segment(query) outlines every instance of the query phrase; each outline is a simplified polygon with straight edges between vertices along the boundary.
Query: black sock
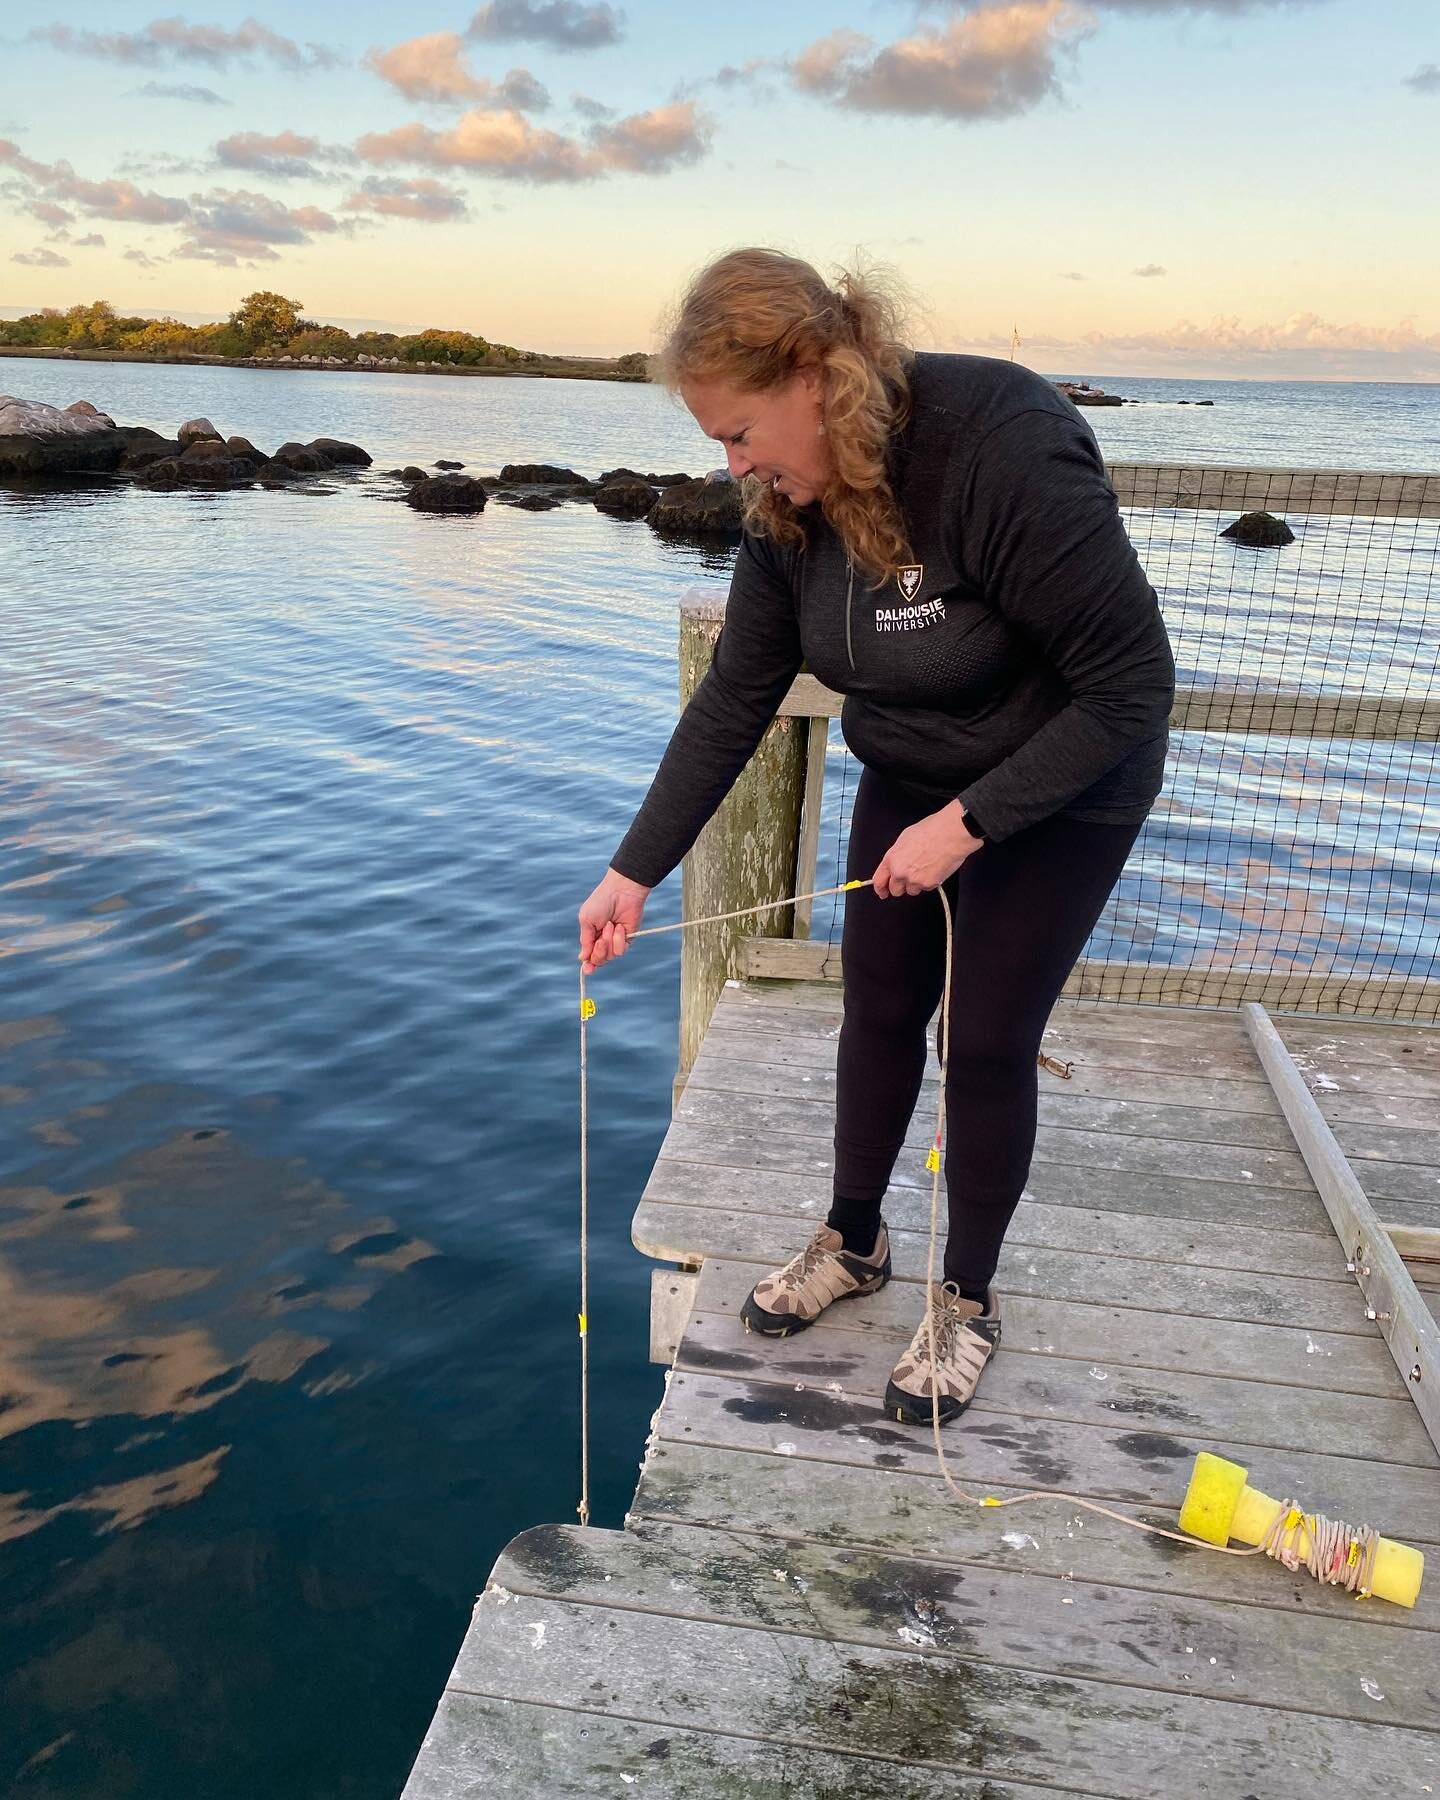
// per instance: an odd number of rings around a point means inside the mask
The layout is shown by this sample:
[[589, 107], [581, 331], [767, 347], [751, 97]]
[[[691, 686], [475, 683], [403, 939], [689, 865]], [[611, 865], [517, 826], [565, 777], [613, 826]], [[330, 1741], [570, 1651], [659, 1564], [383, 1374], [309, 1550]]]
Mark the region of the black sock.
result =
[[841, 1233], [844, 1249], [849, 1253], [868, 1258], [875, 1249], [881, 1220], [873, 1202], [858, 1202], [837, 1197], [833, 1201], [826, 1222], [829, 1227]]

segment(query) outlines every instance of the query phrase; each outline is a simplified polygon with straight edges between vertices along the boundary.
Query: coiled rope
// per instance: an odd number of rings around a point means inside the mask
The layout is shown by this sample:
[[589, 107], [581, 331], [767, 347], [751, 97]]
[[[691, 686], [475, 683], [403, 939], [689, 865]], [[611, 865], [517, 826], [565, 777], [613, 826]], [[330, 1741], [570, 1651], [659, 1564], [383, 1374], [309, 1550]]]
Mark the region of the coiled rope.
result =
[[[951, 905], [943, 885], [937, 890], [945, 915], [945, 970], [940, 1016], [940, 1076], [934, 1141], [926, 1163], [932, 1177], [925, 1320], [931, 1371], [931, 1423], [938, 1470], [953, 1497], [974, 1507], [1003, 1508], [1040, 1500], [1061, 1501], [1140, 1532], [1235, 1557], [1267, 1556], [1295, 1572], [1304, 1567], [1320, 1582], [1368, 1595], [1380, 1534], [1368, 1525], [1353, 1527], [1318, 1514], [1304, 1515], [1289, 1498], [1282, 1500], [1263, 1539], [1255, 1546], [1219, 1545], [1118, 1511], [1090, 1498], [1057, 1488], [1035, 1488], [1006, 1498], [968, 1493], [952, 1476], [942, 1443], [935, 1345], [935, 1280], [939, 1226], [939, 1200], [948, 1077], [950, 1001], [953, 975], [954, 926]], [[577, 1509], [582, 1526], [590, 1521], [589, 1470], [590, 1465], [588, 1315], [588, 1154], [587, 1035], [596, 1004], [588, 997], [583, 964], [579, 976], [580, 1054], [580, 1252], [581, 1494]], [[731, 920], [872, 885], [870, 880], [852, 880], [840, 885], [707, 916], [646, 928], [627, 935], [629, 940]], [[1040, 1060], [1059, 1074], [1062, 1068], [1043, 1056]]]

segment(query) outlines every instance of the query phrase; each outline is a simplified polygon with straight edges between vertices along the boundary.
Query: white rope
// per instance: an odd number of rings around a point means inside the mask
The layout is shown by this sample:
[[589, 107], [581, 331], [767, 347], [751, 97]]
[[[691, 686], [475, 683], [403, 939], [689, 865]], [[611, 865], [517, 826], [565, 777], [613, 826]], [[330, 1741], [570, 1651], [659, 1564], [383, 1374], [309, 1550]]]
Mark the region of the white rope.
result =
[[[1371, 1527], [1353, 1528], [1314, 1514], [1308, 1519], [1287, 1499], [1281, 1503], [1265, 1537], [1257, 1546], [1219, 1545], [1133, 1517], [1066, 1490], [1042, 1488], [1003, 1498], [970, 1494], [956, 1482], [949, 1469], [941, 1436], [937, 1360], [935, 1352], [935, 1274], [939, 1229], [939, 1193], [946, 1120], [954, 934], [952, 909], [943, 885], [937, 890], [945, 916], [945, 965], [939, 1029], [941, 1070], [935, 1136], [929, 1160], [932, 1183], [926, 1290], [926, 1325], [931, 1371], [931, 1423], [938, 1470], [951, 1494], [969, 1506], [1002, 1508], [1042, 1499], [1058, 1500], [1139, 1531], [1191, 1546], [1242, 1558], [1264, 1554], [1294, 1570], [1304, 1566], [1320, 1581], [1368, 1593], [1379, 1539]], [[588, 1166], [587, 1032], [596, 1005], [587, 998], [583, 964], [580, 973], [580, 1233], [581, 1495], [577, 1510], [583, 1525], [589, 1521]], [[855, 880], [836, 886], [700, 918], [647, 928], [628, 935], [631, 940], [733, 919], [871, 885], [871, 881]], [[1059, 1075], [1063, 1069], [1043, 1057], [1039, 1060]]]

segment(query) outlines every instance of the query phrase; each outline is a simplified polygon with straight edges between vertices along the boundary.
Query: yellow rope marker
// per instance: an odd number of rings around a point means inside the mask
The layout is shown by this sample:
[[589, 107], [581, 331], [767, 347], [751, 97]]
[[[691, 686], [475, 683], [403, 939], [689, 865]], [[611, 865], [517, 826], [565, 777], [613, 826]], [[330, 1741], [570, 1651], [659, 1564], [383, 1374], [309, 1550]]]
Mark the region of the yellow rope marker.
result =
[[1322, 1582], [1407, 1607], [1415, 1606], [1423, 1576], [1425, 1558], [1420, 1550], [1379, 1535], [1366, 1525], [1355, 1529], [1319, 1514], [1305, 1513], [1288, 1500], [1279, 1501], [1249, 1485], [1246, 1468], [1208, 1452], [1198, 1453], [1179, 1520], [1182, 1530], [1219, 1547], [1233, 1538], [1253, 1546], [1292, 1569], [1304, 1566]]

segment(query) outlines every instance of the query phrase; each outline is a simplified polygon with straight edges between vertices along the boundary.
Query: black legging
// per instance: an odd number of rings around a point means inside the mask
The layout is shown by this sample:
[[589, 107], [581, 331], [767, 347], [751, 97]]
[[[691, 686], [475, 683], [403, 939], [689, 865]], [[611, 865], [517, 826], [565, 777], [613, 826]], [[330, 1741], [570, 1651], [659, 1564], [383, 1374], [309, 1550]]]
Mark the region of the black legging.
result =
[[[1036, 1132], [1038, 1051], [1049, 1014], [1124, 865], [1140, 826], [1097, 824], [1054, 816], [973, 854], [945, 884], [955, 921], [945, 1160], [949, 1226], [943, 1273], [966, 1290], [982, 1291], [994, 1275], [1003, 1238], [1029, 1172]], [[847, 893], [843, 935], [844, 1017], [838, 1051], [833, 1225], [849, 1231], [875, 1223], [919, 1093], [927, 1052], [927, 1025], [942, 999], [944, 966], [944, 916], [937, 893], [880, 900], [870, 888]], [[901, 831], [935, 808], [868, 768], [858, 785], [849, 840], [848, 879], [869, 878]]]

